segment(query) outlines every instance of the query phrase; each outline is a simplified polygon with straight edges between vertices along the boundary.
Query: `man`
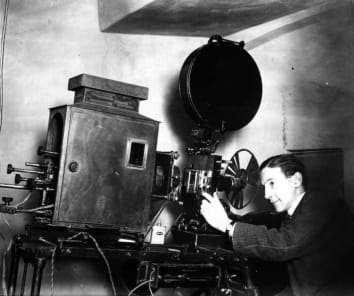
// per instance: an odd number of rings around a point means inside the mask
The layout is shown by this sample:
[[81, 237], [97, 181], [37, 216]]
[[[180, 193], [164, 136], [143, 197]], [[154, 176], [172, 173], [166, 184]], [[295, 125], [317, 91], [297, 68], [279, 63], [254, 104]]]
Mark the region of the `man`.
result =
[[311, 295], [354, 295], [353, 283], [350, 272], [354, 269], [353, 262], [349, 256], [353, 256], [354, 250], [352, 242], [354, 238], [351, 215], [348, 209], [339, 198], [307, 191], [307, 179], [304, 165], [294, 155], [284, 154], [268, 158], [260, 167], [262, 184], [265, 190], [265, 198], [271, 202], [277, 212], [287, 212], [287, 217], [279, 228], [268, 228], [264, 226], [238, 222], [234, 223], [227, 215], [225, 210], [216, 195], [212, 196], [207, 193], [201, 194], [205, 197], [201, 205], [201, 213], [209, 224], [216, 229], [229, 235], [235, 252], [245, 256], [274, 261], [283, 261], [287, 263], [289, 278], [292, 294], [304, 296]]

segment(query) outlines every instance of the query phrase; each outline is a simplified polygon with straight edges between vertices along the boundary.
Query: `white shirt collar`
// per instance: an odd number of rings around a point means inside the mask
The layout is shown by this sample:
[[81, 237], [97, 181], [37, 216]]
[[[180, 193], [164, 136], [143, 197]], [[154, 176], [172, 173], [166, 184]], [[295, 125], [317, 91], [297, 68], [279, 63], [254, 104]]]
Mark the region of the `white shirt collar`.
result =
[[306, 192], [304, 192], [298, 196], [294, 201], [291, 206], [288, 210], [288, 212], [287, 210], [289, 216], [292, 216], [294, 213], [297, 207], [301, 201]]

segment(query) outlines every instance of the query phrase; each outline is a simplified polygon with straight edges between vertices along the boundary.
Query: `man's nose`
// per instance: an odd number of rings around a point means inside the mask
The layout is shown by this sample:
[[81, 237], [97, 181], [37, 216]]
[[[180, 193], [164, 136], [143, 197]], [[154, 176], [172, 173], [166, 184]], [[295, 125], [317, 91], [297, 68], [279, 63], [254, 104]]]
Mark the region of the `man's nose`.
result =
[[272, 192], [268, 187], [267, 189], [267, 185], [264, 190], [265, 191], [264, 194], [265, 199], [269, 200], [272, 196]]

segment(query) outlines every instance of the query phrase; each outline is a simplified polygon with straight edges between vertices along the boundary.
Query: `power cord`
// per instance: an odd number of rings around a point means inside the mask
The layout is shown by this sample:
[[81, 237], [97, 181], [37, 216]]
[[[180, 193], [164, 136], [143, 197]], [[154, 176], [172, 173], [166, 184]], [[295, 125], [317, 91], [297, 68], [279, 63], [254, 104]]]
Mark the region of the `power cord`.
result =
[[127, 296], [131, 296], [134, 292], [143, 286], [147, 284], [148, 284], [148, 288], [151, 296], [154, 296], [154, 294], [151, 288], [151, 282], [153, 282], [153, 281], [152, 277], [155, 271], [156, 270], [152, 270], [152, 272], [150, 274], [149, 280], [144, 281], [140, 283], [129, 292]]
[[151, 288], [151, 283], [153, 280], [153, 275], [155, 272], [154, 268], [150, 274], [148, 288], [151, 296], [154, 296], [154, 294]]
[[[150, 287], [151, 281], [152, 280], [147, 280], [145, 281], [144, 281], [140, 283], [129, 292], [127, 296], [131, 296], [134, 292], [143, 286], [147, 284], [149, 284]], [[151, 288], [149, 289], [151, 296], [153, 296]]]
[[20, 202], [12, 206], [17, 209], [19, 206], [24, 204], [28, 201], [32, 194], [32, 191], [30, 191], [21, 202]]
[[[96, 248], [102, 257], [106, 265], [111, 283], [114, 295], [114, 296], [118, 296], [117, 295], [109, 263], [103, 252], [99, 246], [99, 245], [94, 237], [88, 233], [84, 232], [80, 232], [72, 236], [67, 239], [68, 241], [73, 240], [79, 236], [81, 235], [89, 237], [93, 242]], [[42, 237], [39, 237], [39, 240], [53, 247], [52, 251], [51, 262], [51, 296], [55, 295], [54, 294], [54, 270], [55, 256], [57, 248], [57, 244], [54, 243], [47, 240]], [[3, 294], [4, 296], [8, 296], [6, 285], [6, 277], [5, 273], [6, 269], [6, 260], [7, 254], [10, 250], [12, 241], [11, 240], [7, 249], [4, 253], [3, 255], [2, 274], [2, 286]]]
[[54, 204], [52, 204], [50, 205], [42, 206], [30, 209], [26, 209], [20, 210], [25, 213], [30, 213], [46, 209], [54, 208]]
[[100, 254], [106, 265], [111, 283], [114, 296], [118, 296], [117, 295], [114, 282], [113, 279], [111, 269], [108, 261], [104, 254], [95, 238], [93, 236], [86, 232], [80, 232], [68, 238], [67, 240], [73, 240], [79, 236], [86, 236], [90, 238], [93, 242], [97, 250]]

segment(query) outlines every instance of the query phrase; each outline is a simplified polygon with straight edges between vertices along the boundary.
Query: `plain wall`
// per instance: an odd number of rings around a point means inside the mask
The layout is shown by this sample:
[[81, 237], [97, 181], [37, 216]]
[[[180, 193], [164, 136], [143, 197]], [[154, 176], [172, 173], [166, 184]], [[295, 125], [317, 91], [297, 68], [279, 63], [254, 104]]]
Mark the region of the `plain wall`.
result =
[[[179, 151], [182, 156], [176, 163], [183, 166], [185, 160], [184, 151], [190, 140], [189, 134], [193, 121], [186, 115], [179, 97], [177, 85], [179, 72], [184, 61], [191, 52], [207, 42], [207, 38], [100, 33], [96, 0], [63, 0], [59, 1], [21, 0], [11, 0], [9, 9], [4, 58], [3, 122], [0, 134], [0, 182], [13, 183], [13, 175], [6, 175], [6, 167], [9, 162], [16, 167], [23, 167], [26, 161], [37, 161], [37, 147], [45, 142], [50, 107], [73, 103], [73, 93], [67, 90], [67, 81], [71, 77], [84, 73], [149, 87], [149, 99], [141, 104], [140, 113], [161, 122], [158, 141], [158, 151]], [[228, 160], [240, 148], [249, 148], [260, 162], [271, 155], [295, 149], [344, 148], [344, 169], [345, 197], [349, 205], [354, 207], [354, 123], [351, 119], [354, 108], [354, 45], [353, 10], [350, 1], [335, 1], [337, 5], [329, 5], [321, 8], [298, 13], [224, 37], [231, 40], [247, 42], [245, 48], [252, 55], [260, 70], [263, 83], [263, 95], [261, 105], [255, 117], [246, 127], [226, 134], [216, 152]], [[0, 219], [0, 231], [6, 239], [0, 243], [1, 250], [5, 249], [12, 234], [23, 231], [24, 225], [30, 221], [31, 216], [18, 214], [14, 215], [3, 215], [7, 221]], [[65, 293], [85, 293], [92, 290], [87, 283], [89, 276], [83, 279], [79, 277], [80, 285], [76, 286], [72, 277], [74, 289], [68, 288]], [[17, 203], [29, 192], [17, 190], [0, 189], [1, 196], [12, 196]], [[95, 294], [105, 295], [111, 291], [97, 280]], [[57, 285], [63, 285], [59, 274], [67, 269], [59, 265], [56, 273], [59, 279]], [[45, 289], [49, 289], [48, 279], [44, 283]], [[34, 193], [33, 202], [39, 197]], [[4, 0], [0, 7], [4, 12]]]

